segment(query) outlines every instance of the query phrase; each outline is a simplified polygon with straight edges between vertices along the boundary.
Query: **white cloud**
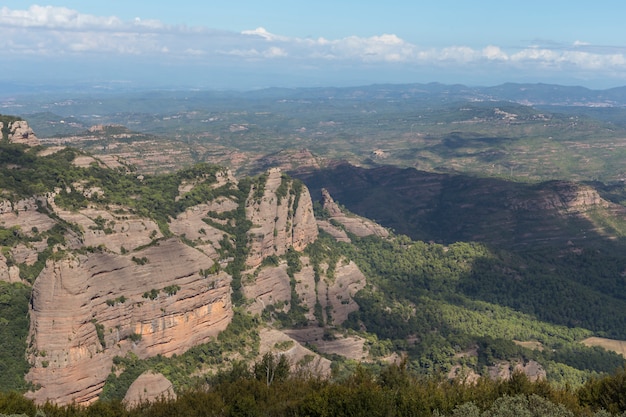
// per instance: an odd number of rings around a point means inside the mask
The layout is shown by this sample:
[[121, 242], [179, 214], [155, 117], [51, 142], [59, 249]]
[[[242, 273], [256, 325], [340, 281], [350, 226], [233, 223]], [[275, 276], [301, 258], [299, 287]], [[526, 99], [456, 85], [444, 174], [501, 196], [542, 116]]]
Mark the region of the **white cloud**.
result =
[[263, 27], [259, 27], [253, 30], [246, 30], [241, 32], [242, 35], [250, 36], [254, 36], [262, 38], [268, 41], [288, 41], [289, 38], [276, 35], [269, 32]]
[[288, 56], [288, 53], [282, 48], [280, 48], [275, 46], [269, 48], [264, 52], [264, 56], [268, 58], [284, 57]]
[[566, 45], [549, 41], [541, 41], [536, 45], [523, 48], [508, 48], [493, 43], [479, 49], [461, 44], [438, 48], [409, 42], [392, 33], [367, 37], [351, 36], [338, 39], [289, 37], [275, 34], [262, 27], [238, 33], [214, 30], [204, 27], [171, 26], [159, 21], [136, 18], [130, 21], [124, 21], [115, 16], [97, 16], [85, 14], [63, 7], [33, 6], [25, 10], [12, 10], [6, 7], [0, 8], [0, 48], [13, 56], [82, 57], [96, 54], [114, 59], [116, 55], [164, 59], [177, 59], [194, 58], [193, 62], [212, 63], [228, 59], [228, 64], [279, 60], [281, 65], [322, 66], [330, 62], [357, 66], [361, 64], [416, 68], [451, 68], [460, 72], [479, 67], [488, 72], [490, 68], [500, 71], [507, 68], [518, 71], [539, 71], [549, 70], [586, 71], [598, 74], [622, 74], [626, 79], [626, 48], [593, 45], [578, 39]]
[[501, 48], [497, 46], [490, 45], [482, 49], [482, 55], [489, 60], [493, 60], [508, 61], [509, 57]]
[[91, 29], [109, 29], [113, 28], [117, 29], [121, 28], [124, 24], [118, 17], [99, 17], [91, 15], [81, 14], [76, 11], [64, 7], [42, 6], [35, 5], [26, 10], [13, 10], [3, 7], [0, 10], [0, 25], [5, 27], [42, 28], [71, 30], [88, 28]]

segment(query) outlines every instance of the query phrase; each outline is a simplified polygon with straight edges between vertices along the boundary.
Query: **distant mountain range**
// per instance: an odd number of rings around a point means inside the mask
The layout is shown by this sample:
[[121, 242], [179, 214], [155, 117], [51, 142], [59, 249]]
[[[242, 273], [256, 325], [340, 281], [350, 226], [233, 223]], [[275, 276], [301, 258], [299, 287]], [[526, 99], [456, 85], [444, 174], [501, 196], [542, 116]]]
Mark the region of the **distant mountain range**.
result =
[[97, 97], [105, 109], [108, 101], [122, 102], [133, 107], [120, 106], [116, 111], [144, 111], [142, 104], [148, 99], [162, 98], [167, 100], [160, 104], [160, 112], [189, 110], [201, 103], [211, 102], [231, 105], [240, 100], [377, 100], [429, 101], [434, 104], [461, 101], [509, 101], [538, 106], [626, 107], [626, 86], [602, 90], [594, 90], [578, 86], [566, 86], [550, 84], [529, 84], [509, 83], [488, 87], [443, 84], [439, 83], [385, 84], [349, 87], [293, 88], [270, 88], [250, 91], [186, 90], [134, 90], [122, 85], [81, 85], [65, 88], [55, 86], [0, 83], [0, 109], [4, 108], [3, 113], [18, 114], [31, 113], [48, 110], [56, 100], [74, 98], [71, 103], [63, 103], [66, 110], [81, 109], [80, 104]]

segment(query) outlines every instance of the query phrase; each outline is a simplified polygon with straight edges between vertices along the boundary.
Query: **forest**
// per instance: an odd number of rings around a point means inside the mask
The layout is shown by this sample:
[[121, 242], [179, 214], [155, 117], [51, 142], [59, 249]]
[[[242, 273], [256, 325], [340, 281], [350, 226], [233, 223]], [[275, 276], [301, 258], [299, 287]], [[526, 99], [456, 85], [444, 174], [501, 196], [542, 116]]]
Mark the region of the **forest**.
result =
[[[350, 375], [340, 380], [332, 381], [289, 373], [282, 358], [265, 357], [250, 368], [241, 362], [235, 363], [230, 371], [216, 375], [208, 386], [195, 388], [179, 393], [177, 398], [163, 398], [153, 403], [144, 403], [129, 407], [119, 400], [99, 401], [87, 406], [70, 405], [61, 407], [50, 403], [38, 406], [15, 392], [0, 393], [0, 415], [39, 417], [87, 417], [114, 416], [118, 417], [201, 416], [231, 417], [248, 416], [303, 416], [320, 417], [341, 416], [506, 417], [511, 416], [566, 417], [584, 416], [597, 417], [626, 416], [626, 369], [620, 369], [610, 375], [592, 379], [579, 389], [556, 388], [545, 381], [531, 382], [523, 373], [516, 373], [508, 380], [479, 379], [473, 385], [437, 376], [427, 377], [410, 372], [403, 363], [388, 366], [375, 373], [358, 365]], [[273, 374], [271, 380], [266, 377], [269, 368]]]

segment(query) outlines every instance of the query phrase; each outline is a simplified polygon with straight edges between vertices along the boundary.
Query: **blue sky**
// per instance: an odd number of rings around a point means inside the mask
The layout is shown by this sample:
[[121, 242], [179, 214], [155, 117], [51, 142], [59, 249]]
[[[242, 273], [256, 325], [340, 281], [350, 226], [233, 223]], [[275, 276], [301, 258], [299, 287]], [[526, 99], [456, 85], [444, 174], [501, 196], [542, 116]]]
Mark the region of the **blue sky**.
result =
[[315, 86], [418, 82], [460, 83], [470, 85], [493, 85], [505, 82], [545, 82], [601, 88], [626, 85], [626, 33], [623, 22], [626, 11], [626, 1], [527, 1], [418, 1], [324, 0], [230, 1], [90, 0], [34, 2], [19, 0], [4, 0], [0, 5], [0, 46], [6, 59], [0, 60], [0, 83], [124, 83], [135, 86], [249, 89], [274, 86]]

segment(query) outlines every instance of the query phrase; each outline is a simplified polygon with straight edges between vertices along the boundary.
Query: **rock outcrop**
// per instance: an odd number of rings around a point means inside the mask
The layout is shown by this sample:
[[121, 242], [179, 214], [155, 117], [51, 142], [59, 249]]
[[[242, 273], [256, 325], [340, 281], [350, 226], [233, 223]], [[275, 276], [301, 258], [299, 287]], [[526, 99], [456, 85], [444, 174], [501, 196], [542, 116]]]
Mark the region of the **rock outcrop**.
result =
[[[299, 302], [306, 310], [305, 316], [309, 322], [317, 324], [319, 318], [315, 316], [316, 303], [320, 306], [323, 313], [321, 319], [328, 324], [339, 325], [345, 321], [350, 313], [357, 310], [358, 306], [353, 298], [357, 291], [365, 287], [366, 279], [354, 262], [339, 262], [334, 271], [332, 277], [327, 276], [328, 264], [320, 264], [321, 276], [319, 282], [315, 282], [315, 273], [308, 257], [303, 256], [299, 258], [303, 268], [294, 274], [295, 290], [299, 297]], [[291, 307], [291, 283], [288, 275], [286, 262], [278, 266], [261, 268], [252, 281], [244, 285], [243, 292], [246, 297], [252, 301], [247, 309], [253, 314], [261, 314], [267, 307], [272, 306], [281, 311], [289, 311]]]
[[541, 380], [546, 378], [546, 372], [541, 364], [540, 364], [534, 360], [530, 360], [526, 362], [517, 362], [513, 363], [506, 361], [499, 362], [492, 366], [488, 367], [489, 375], [493, 380], [506, 380], [510, 379], [514, 372], [520, 372], [526, 375], [530, 381], [534, 381]]
[[25, 120], [15, 120], [6, 122], [9, 126], [5, 126], [5, 122], [0, 121], [0, 130], [5, 131], [3, 130], [8, 130], [7, 138], [10, 142], [14, 143], [18, 143], [25, 144], [29, 146], [36, 146], [40, 144], [39, 139], [35, 135], [33, 131]]
[[[226, 236], [232, 243], [236, 237], [221, 229], [233, 220], [220, 220], [220, 214], [229, 217], [241, 205], [234, 197], [226, 195], [189, 208], [169, 222], [173, 237], [165, 238], [155, 221], [138, 215], [124, 207], [92, 204], [73, 212], [54, 204], [57, 192], [45, 196], [12, 203], [7, 201], [0, 203], [0, 225], [21, 230], [33, 224], [41, 233], [51, 229], [60, 221], [67, 226], [64, 243], [54, 248], [60, 254], [49, 259], [33, 285], [28, 357], [32, 365], [26, 379], [39, 388], [27, 395], [38, 402], [71, 403], [87, 404], [98, 398], [115, 357], [132, 352], [141, 358], [179, 354], [196, 345], [208, 342], [226, 328], [233, 316], [231, 301], [231, 276], [222, 270], [229, 261], [220, 244]], [[253, 270], [269, 255], [284, 255], [290, 248], [302, 250], [318, 236], [310, 196], [306, 187], [282, 175], [280, 170], [271, 170], [265, 175], [262, 193], [254, 188], [246, 200], [246, 215], [252, 226], [248, 233], [250, 253], [247, 263]], [[243, 287], [245, 296], [253, 301], [250, 311], [260, 313], [269, 304], [290, 300], [291, 288], [285, 265], [274, 268], [260, 268], [255, 285]], [[335, 280], [318, 284], [324, 298], [319, 301], [339, 323], [357, 305], [350, 299], [365, 279], [342, 266], [338, 268]], [[50, 248], [44, 241], [17, 245], [7, 252], [15, 263], [33, 265], [42, 251]], [[315, 285], [312, 268], [308, 266], [298, 276], [298, 286], [312, 321], [315, 301], [306, 295]], [[0, 278], [12, 282], [19, 281], [19, 269], [3, 258]], [[236, 181], [229, 173], [222, 173], [214, 187], [236, 185]], [[91, 194], [103, 192], [74, 184], [75, 188], [89, 198]], [[185, 183], [178, 189], [182, 196], [193, 188], [193, 184]], [[34, 236], [36, 231], [24, 231]]]
[[[131, 207], [116, 203], [103, 204], [107, 188], [84, 180], [65, 186], [82, 194], [87, 202], [73, 210], [57, 204], [61, 189], [19, 201], [0, 200], [0, 227], [13, 232], [5, 234], [7, 245], [0, 255], [0, 280], [33, 284], [30, 306], [30, 326], [26, 356], [32, 366], [25, 378], [36, 388], [25, 395], [39, 403], [50, 401], [56, 404], [88, 404], [98, 399], [116, 356], [125, 356], [130, 352], [142, 359], [157, 355], [170, 356], [215, 339], [230, 323], [234, 314], [231, 302], [231, 277], [225, 269], [237, 256], [240, 220], [248, 230], [243, 237], [247, 246], [241, 293], [249, 300], [248, 311], [261, 315], [268, 306], [278, 306], [284, 312], [290, 311], [294, 290], [298, 295], [297, 303], [306, 310], [305, 319], [314, 324], [341, 324], [358, 307], [352, 298], [365, 284], [365, 279], [354, 263], [341, 260], [335, 265], [320, 264], [318, 282], [308, 256], [300, 256], [303, 267], [290, 278], [285, 260], [279, 258], [292, 250], [301, 251], [317, 239], [318, 231], [309, 190], [300, 182], [283, 175], [279, 169], [272, 169], [255, 180], [248, 196], [243, 198], [235, 178], [227, 171], [217, 172], [208, 200], [189, 207], [169, 220], [166, 228]], [[329, 375], [330, 363], [302, 346], [283, 333], [271, 330], [263, 334], [271, 340], [296, 343], [284, 352], [298, 369], [320, 376]], [[172, 393], [170, 383], [161, 375], [145, 374], [135, 382], [127, 394], [126, 403], [132, 404]], [[179, 185], [177, 203], [209, 176], [184, 179]], [[81, 156], [76, 166], [90, 165], [99, 161]], [[260, 266], [268, 256], [276, 266]], [[245, 206], [245, 219], [240, 217]]]
[[279, 168], [269, 169], [264, 180], [251, 190], [246, 206], [246, 216], [252, 223], [252, 227], [248, 233], [250, 244], [250, 252], [246, 264], [251, 267], [258, 266], [265, 257], [273, 255], [284, 255], [291, 246], [298, 251], [302, 250], [310, 243], [316, 240], [318, 233], [317, 226], [313, 212], [312, 200], [306, 187], [282, 175]]
[[230, 278], [225, 272], [206, 277], [200, 274], [200, 270], [210, 268], [214, 262], [203, 253], [172, 238], [129, 255], [119, 255], [106, 252], [74, 256], [58, 261], [49, 261], [33, 286], [29, 359], [33, 365], [26, 379], [41, 388], [27, 395], [39, 402], [49, 400], [63, 405], [71, 402], [88, 403], [96, 399], [111, 368], [113, 357], [131, 351], [143, 358], [159, 354], [166, 355], [178, 354], [197, 344], [208, 342], [227, 326], [233, 316], [230, 301]]
[[34, 229], [40, 232], [46, 231], [54, 226], [57, 222], [49, 216], [37, 208], [40, 206], [46, 206], [48, 200], [44, 197], [34, 197], [13, 202], [6, 200], [0, 200], [0, 227], [7, 228], [18, 227], [22, 233], [28, 234], [32, 234]]
[[[331, 221], [334, 221], [340, 224], [349, 232], [359, 237], [374, 235], [382, 237], [389, 237], [388, 230], [376, 223], [366, 218], [352, 214], [346, 214], [335, 202], [327, 189], [322, 189], [322, 205], [329, 215]], [[326, 231], [340, 241], [345, 241], [349, 239], [344, 231], [335, 226], [330, 221], [321, 221], [319, 224], [322, 229]]]
[[19, 267], [15, 265], [9, 265], [5, 256], [0, 253], [0, 281], [12, 283], [21, 282], [19, 274]]
[[[274, 355], [284, 355], [287, 359], [290, 365], [292, 372], [296, 372], [301, 375], [309, 375], [317, 377], [328, 377], [331, 373], [331, 361], [308, 349], [285, 333], [274, 329], [262, 329], [260, 333], [260, 339], [259, 360], [265, 353], [270, 353]], [[286, 349], [277, 348], [284, 345]]]
[[143, 403], [155, 401], [159, 399], [176, 399], [176, 395], [174, 391], [173, 385], [166, 377], [159, 373], [155, 373], [151, 371], [146, 371], [137, 378], [130, 386], [124, 398], [123, 403], [130, 407], [135, 407]]

